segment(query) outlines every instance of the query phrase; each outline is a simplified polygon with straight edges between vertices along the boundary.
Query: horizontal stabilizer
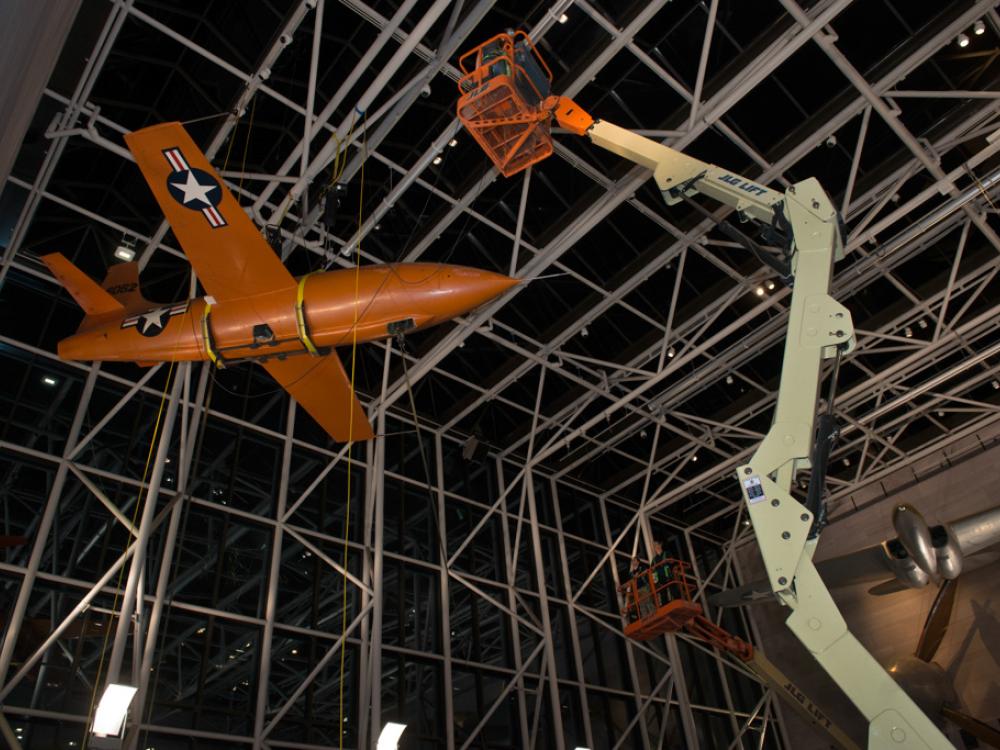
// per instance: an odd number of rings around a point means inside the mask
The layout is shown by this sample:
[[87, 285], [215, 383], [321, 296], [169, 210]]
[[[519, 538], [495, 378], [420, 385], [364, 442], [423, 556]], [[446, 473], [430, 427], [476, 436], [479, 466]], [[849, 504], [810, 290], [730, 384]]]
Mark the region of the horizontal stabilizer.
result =
[[48, 267], [56, 279], [60, 282], [89, 317], [95, 317], [124, 312], [124, 306], [113, 296], [75, 266], [60, 253], [51, 253], [40, 258]]
[[263, 367], [291, 394], [305, 411], [338, 442], [356, 441], [372, 439], [374, 434], [363, 407], [351, 389], [351, 384], [336, 351], [322, 357], [294, 356], [283, 360], [272, 359], [262, 363]]

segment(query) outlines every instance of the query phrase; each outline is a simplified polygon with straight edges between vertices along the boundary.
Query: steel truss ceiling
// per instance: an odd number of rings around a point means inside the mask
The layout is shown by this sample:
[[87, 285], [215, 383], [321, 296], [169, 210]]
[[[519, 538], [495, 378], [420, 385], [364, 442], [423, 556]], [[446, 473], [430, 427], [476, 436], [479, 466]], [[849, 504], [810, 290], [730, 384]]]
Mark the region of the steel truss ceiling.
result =
[[[847, 258], [835, 269], [834, 294], [854, 315], [859, 347], [844, 363], [836, 409], [844, 426], [829, 479], [834, 517], [853, 512], [852, 496], [920, 458], [995, 432], [1000, 411], [1000, 248], [995, 203], [1000, 164], [996, 2], [966, 0], [935, 6], [889, 0], [574, 2], [285, 0], [244, 4], [93, 0], [84, 5], [0, 199], [2, 315], [4, 534], [27, 536], [29, 544], [5, 550], [0, 581], [9, 616], [0, 659], [0, 709], [25, 747], [81, 747], [89, 708], [100, 687], [137, 538], [149, 538], [125, 659], [143, 706], [133, 747], [369, 747], [385, 720], [405, 721], [411, 747], [784, 747], [778, 705], [740, 667], [685, 639], [638, 645], [621, 638], [615, 588], [632, 552], [655, 537], [694, 563], [703, 592], [733, 583], [731, 548], [745, 530], [732, 473], [770, 425], [790, 291], [689, 207], [663, 207], [645, 172], [560, 134], [554, 157], [511, 181], [499, 177], [453, 118], [457, 54], [505, 27], [528, 29], [555, 72], [557, 89], [601, 116], [769, 184], [819, 177], [845, 216]], [[149, 297], [172, 300], [196, 291], [183, 256], [123, 146], [122, 133], [169, 118], [184, 121], [295, 274], [355, 261], [445, 260], [512, 273], [526, 282], [460, 322], [405, 342], [361, 349], [361, 389], [381, 439], [352, 451], [332, 443], [261, 374], [244, 368], [95, 366], [58, 361], [54, 343], [74, 330], [80, 316], [35, 258], [57, 248], [99, 278], [123, 236], [137, 240]], [[963, 51], [953, 41], [981, 18], [987, 31]], [[747, 635], [742, 614], [727, 613], [723, 625]]]

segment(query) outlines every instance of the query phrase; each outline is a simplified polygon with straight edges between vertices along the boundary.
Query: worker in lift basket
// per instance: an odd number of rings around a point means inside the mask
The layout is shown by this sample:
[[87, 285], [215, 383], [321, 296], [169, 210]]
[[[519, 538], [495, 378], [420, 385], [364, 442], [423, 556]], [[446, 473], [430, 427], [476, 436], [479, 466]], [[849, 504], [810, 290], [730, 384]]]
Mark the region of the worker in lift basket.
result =
[[653, 577], [657, 606], [662, 606], [673, 598], [673, 586], [669, 585], [672, 580], [672, 571], [661, 541], [654, 541], [653, 548], [654, 554], [648, 567], [653, 571]]
[[[637, 607], [629, 606], [628, 611], [629, 621], [632, 622], [653, 612], [655, 609], [648, 583], [648, 565], [637, 557], [633, 557], [630, 562], [628, 573], [628, 579], [635, 582], [635, 589]], [[619, 589], [625, 591], [631, 591], [631, 587], [627, 582]]]

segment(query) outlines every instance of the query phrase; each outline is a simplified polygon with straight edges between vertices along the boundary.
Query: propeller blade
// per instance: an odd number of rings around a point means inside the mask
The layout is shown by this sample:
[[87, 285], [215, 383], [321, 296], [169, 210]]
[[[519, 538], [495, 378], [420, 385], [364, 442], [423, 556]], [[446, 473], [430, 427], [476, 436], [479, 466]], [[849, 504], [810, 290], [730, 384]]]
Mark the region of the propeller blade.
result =
[[1000, 731], [966, 714], [944, 706], [941, 712], [943, 716], [965, 731], [974, 736], [982, 743], [1000, 750]]
[[931, 662], [947, 631], [954, 604], [957, 587], [957, 579], [944, 579], [940, 586], [925, 623], [915, 653], [916, 657], [926, 662]]

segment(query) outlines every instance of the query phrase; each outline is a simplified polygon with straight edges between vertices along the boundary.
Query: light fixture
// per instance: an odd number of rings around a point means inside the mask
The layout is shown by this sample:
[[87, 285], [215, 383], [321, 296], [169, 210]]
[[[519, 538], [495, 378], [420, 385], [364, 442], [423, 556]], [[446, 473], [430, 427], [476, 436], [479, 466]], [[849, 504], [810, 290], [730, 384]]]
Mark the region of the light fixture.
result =
[[964, 33], [960, 33], [956, 40], [957, 45], [961, 48], [967, 47], [970, 42], [969, 36]]
[[773, 290], [775, 289], [775, 285], [774, 281], [768, 281], [766, 285], [768, 290]]
[[922, 318], [917, 321], [917, 323], [918, 327], [922, 329], [926, 329], [928, 325], [927, 321]]
[[991, 382], [991, 384], [994, 390], [1000, 390], [1000, 381], [999, 381], [995, 379]]
[[559, 17], [558, 21], [560, 24], [564, 24], [569, 20], [567, 15], [568, 14], [564, 13]]
[[457, 138], [453, 138], [449, 141], [448, 146], [453, 148], [453, 147], [457, 146], [458, 140], [457, 142]]
[[675, 355], [675, 351], [673, 347], [672, 347], [668, 350], [667, 355], [668, 358], [673, 358]]
[[205, 634], [204, 633], [206, 629], [204, 625], [196, 630], [196, 634], [199, 635]]
[[699, 459], [698, 458], [697, 454], [693, 454], [690, 461], [695, 462]]
[[291, 654], [294, 655], [298, 655], [298, 649], [294, 648], [291, 650]]
[[731, 385], [732, 385], [734, 381], [732, 375], [727, 375], [725, 379], [726, 384]]
[[913, 332], [911, 327], [907, 326], [904, 330], [904, 334], [906, 338], [912, 338], [913, 336]]
[[129, 707], [137, 691], [136, 687], [109, 682], [95, 712], [92, 727], [92, 732], [99, 737], [120, 736], [122, 731]]
[[129, 262], [133, 260], [135, 256], [136, 242], [136, 238], [123, 234], [122, 238], [114, 253], [114, 257], [125, 262]]
[[432, 164], [437, 165], [439, 165], [442, 161], [442, 157], [439, 155], [432, 160]]
[[580, 331], [580, 335], [583, 337], [588, 337], [589, 335], [589, 331], [587, 327], [583, 326]]
[[384, 727], [379, 736], [377, 743], [377, 750], [396, 750], [400, 738], [407, 725], [393, 722], [388, 722]]
[[42, 383], [46, 385], [51, 387], [56, 385], [58, 381], [55, 377], [48, 375], [42, 376]]
[[985, 23], [981, 20], [977, 20], [973, 26], [973, 31], [976, 36], [981, 35], [985, 33]]
[[765, 294], [765, 290], [763, 286], [758, 286], [755, 291], [756, 295], [758, 296], [762, 296]]
[[844, 467], [849, 467], [850, 465], [850, 459], [846, 457], [842, 460]]

